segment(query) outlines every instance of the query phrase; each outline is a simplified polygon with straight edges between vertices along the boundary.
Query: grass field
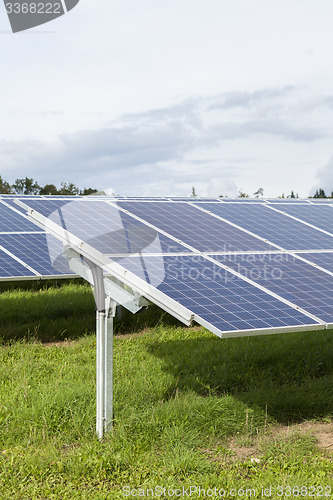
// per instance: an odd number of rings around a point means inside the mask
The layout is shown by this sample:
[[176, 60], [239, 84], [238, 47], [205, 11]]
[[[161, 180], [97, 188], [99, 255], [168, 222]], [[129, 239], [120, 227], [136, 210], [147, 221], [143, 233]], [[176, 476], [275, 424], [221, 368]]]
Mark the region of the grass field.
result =
[[0, 499], [58, 499], [179, 498], [214, 498], [214, 487], [225, 498], [254, 498], [327, 497], [333, 484], [333, 427], [331, 419], [333, 411], [333, 339], [331, 331], [288, 334], [263, 337], [222, 340], [201, 328], [185, 328], [156, 309], [117, 323], [114, 344], [115, 386], [114, 429], [101, 443], [95, 436], [95, 366], [94, 305], [90, 289], [80, 282], [59, 286], [27, 285], [26, 291], [2, 285], [0, 296], [0, 335], [2, 339], [0, 350]]

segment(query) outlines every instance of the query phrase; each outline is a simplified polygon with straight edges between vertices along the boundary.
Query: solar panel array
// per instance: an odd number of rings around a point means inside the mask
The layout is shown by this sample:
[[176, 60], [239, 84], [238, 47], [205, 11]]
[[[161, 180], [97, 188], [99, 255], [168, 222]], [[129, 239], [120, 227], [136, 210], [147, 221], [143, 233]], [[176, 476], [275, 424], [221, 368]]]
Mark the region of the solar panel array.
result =
[[[64, 243], [68, 244], [118, 278], [122, 275], [124, 283], [139, 291], [158, 305], [173, 304], [175, 311], [180, 308], [191, 313], [193, 319], [219, 335], [270, 333], [281, 331], [328, 328], [333, 324], [333, 202], [315, 203], [310, 200], [185, 199], [149, 198], [92, 198], [59, 199], [22, 199], [32, 219]], [[52, 264], [59, 258], [59, 251], [54, 247], [50, 252]]]
[[74, 276], [73, 272], [69, 269], [67, 260], [60, 255], [58, 259], [52, 265], [49, 250], [52, 247], [61, 250], [62, 246], [61, 242], [47, 233], [33, 222], [29, 221], [24, 210], [21, 209], [13, 200], [19, 197], [2, 195], [0, 198], [0, 281], [32, 279], [44, 279], [68, 277]]

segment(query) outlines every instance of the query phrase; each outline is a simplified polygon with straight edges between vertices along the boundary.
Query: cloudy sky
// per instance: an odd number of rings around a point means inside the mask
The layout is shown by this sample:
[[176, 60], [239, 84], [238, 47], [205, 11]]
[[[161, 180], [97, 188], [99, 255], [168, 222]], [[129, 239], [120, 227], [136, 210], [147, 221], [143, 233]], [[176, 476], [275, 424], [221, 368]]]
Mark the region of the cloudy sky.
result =
[[79, 186], [109, 189], [120, 195], [190, 195], [193, 185], [200, 196], [237, 195], [240, 190], [252, 195], [260, 186], [269, 198], [296, 191], [301, 197], [311, 195], [318, 186], [333, 192], [333, 3], [327, 0], [165, 0], [80, 0], [79, 4], [68, 14], [40, 27], [12, 35], [3, 2], [0, 6], [0, 175], [10, 182], [26, 176], [32, 177], [42, 185], [48, 183], [73, 182]]

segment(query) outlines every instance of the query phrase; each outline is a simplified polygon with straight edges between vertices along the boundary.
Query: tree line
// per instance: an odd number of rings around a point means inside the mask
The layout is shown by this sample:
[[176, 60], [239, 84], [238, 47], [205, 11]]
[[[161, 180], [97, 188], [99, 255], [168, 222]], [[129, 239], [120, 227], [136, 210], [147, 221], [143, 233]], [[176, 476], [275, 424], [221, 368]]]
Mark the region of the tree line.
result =
[[[61, 182], [59, 189], [53, 184], [48, 184], [41, 186], [32, 178], [27, 177], [20, 179], [16, 179], [14, 183], [11, 184], [3, 179], [0, 174], [0, 194], [36, 195], [79, 195], [84, 196], [96, 193], [99, 191], [93, 188], [83, 188], [82, 190], [73, 183]], [[309, 198], [333, 198], [333, 191], [327, 196], [323, 188], [318, 188], [313, 196], [309, 196]], [[283, 194], [278, 198], [298, 198], [298, 194], [292, 190], [290, 194], [286, 196]], [[257, 198], [265, 196], [263, 188], [259, 188], [253, 195]], [[240, 189], [237, 197], [244, 198], [248, 198], [249, 194]], [[191, 197], [197, 197], [195, 188], [193, 185], [192, 190]], [[224, 195], [220, 195], [221, 199]]]
[[[332, 199], [333, 197], [333, 190], [330, 195], [326, 195], [324, 189], [320, 188], [319, 189], [318, 188], [313, 196], [309, 196], [308, 198], [328, 198]], [[299, 198], [299, 195], [292, 190], [290, 194], [286, 195], [284, 193], [281, 195], [277, 197], [279, 198]], [[264, 190], [263, 188], [259, 188], [256, 192], [253, 193], [254, 197], [257, 198], [261, 197], [262, 199], [264, 196]], [[250, 195], [241, 189], [238, 193], [238, 198], [248, 198], [251, 196]], [[191, 197], [197, 197], [196, 191], [194, 186], [193, 185], [192, 190]], [[225, 196], [221, 195], [218, 197], [222, 198]]]
[[14, 183], [11, 184], [3, 179], [0, 174], [0, 194], [36, 195], [88, 195], [99, 192], [98, 190], [93, 188], [85, 188], [82, 190], [73, 183], [61, 182], [60, 188], [58, 188], [53, 184], [48, 184], [41, 186], [32, 178], [27, 177], [20, 179], [16, 179]]

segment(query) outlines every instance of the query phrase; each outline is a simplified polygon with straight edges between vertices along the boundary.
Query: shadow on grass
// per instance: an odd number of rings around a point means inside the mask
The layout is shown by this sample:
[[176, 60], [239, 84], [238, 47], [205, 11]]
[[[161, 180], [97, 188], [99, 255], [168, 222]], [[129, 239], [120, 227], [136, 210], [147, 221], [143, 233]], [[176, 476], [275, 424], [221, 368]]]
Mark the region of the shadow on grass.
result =
[[171, 398], [176, 390], [191, 390], [202, 396], [231, 394], [251, 408], [259, 408], [280, 423], [300, 422], [305, 419], [323, 418], [333, 414], [333, 331], [272, 335], [264, 337], [229, 339], [223, 340], [206, 336], [183, 340], [157, 341], [147, 349], [154, 355], [163, 360], [163, 369], [171, 373], [176, 381], [174, 386], [165, 394], [165, 399]]
[[[95, 332], [95, 304], [90, 285], [80, 279], [73, 280], [33, 281], [18, 283], [0, 283], [0, 338], [4, 343], [21, 339], [49, 342], [80, 338], [87, 334]], [[155, 306], [152, 306], [136, 315], [124, 311], [121, 317], [115, 317], [114, 328], [115, 333], [130, 333], [139, 331], [149, 327], [154, 327], [162, 322], [166, 325], [181, 325], [178, 321]]]

